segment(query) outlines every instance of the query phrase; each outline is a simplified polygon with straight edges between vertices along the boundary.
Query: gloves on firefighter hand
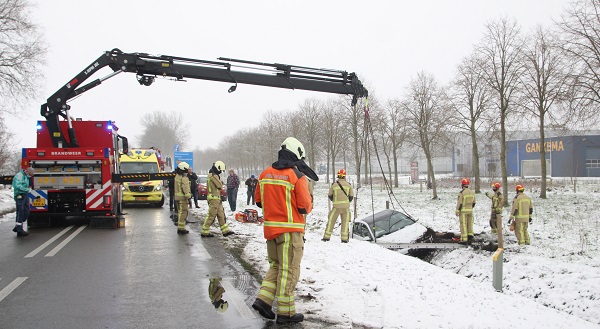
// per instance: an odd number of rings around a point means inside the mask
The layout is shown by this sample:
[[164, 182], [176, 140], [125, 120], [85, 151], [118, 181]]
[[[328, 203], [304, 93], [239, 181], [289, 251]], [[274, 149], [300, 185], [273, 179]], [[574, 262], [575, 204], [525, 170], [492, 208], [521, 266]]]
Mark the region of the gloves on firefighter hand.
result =
[[485, 192], [485, 194], [487, 197], [491, 197], [490, 196], [489, 192]]
[[529, 223], [532, 223], [532, 217], [529, 217]]

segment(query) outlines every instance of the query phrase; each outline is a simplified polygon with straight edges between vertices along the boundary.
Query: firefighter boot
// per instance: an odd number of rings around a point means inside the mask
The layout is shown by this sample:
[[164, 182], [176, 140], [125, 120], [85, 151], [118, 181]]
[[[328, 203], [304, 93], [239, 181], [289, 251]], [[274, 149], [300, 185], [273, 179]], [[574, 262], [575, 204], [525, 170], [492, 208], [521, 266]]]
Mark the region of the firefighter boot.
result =
[[23, 228], [22, 224], [20, 225], [15, 225], [15, 227], [13, 229], [14, 232], [16, 232], [18, 237], [23, 236], [28, 236], [29, 234], [28, 232], [23, 230]]
[[273, 311], [272, 310], [271, 306], [262, 300], [257, 298], [253, 304], [252, 307], [259, 312], [262, 317], [269, 319], [275, 319], [275, 315]]
[[177, 234], [188, 234], [189, 232], [188, 230], [184, 229], [183, 230], [179, 229], [177, 230]]
[[297, 313], [292, 316], [290, 316], [278, 315], [277, 318], [276, 322], [277, 324], [294, 323], [302, 322], [304, 319], [304, 317], [302, 313]]

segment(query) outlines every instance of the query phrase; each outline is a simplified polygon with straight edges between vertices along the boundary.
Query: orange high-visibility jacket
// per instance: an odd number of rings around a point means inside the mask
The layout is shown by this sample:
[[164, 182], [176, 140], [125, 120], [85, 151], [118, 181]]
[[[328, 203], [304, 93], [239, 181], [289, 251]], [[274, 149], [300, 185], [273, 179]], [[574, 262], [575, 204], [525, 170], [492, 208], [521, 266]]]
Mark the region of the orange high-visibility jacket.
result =
[[304, 233], [305, 220], [302, 214], [309, 214], [312, 210], [312, 202], [308, 187], [308, 182], [307, 177], [295, 168], [276, 169], [271, 166], [263, 171], [259, 177], [258, 182], [259, 187], [255, 192], [255, 200], [263, 208], [264, 226], [264, 237], [268, 240], [273, 240], [281, 234], [291, 232], [297, 232]]

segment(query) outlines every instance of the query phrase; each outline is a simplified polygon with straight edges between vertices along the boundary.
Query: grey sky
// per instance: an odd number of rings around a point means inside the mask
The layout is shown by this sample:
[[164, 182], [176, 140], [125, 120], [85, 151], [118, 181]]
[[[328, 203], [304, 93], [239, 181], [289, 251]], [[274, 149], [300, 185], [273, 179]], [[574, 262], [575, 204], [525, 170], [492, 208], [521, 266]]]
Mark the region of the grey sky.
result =
[[[485, 23], [504, 16], [516, 18], [525, 32], [537, 24], [550, 24], [552, 18], [557, 19], [569, 1], [561, 0], [365, 1], [224, 1], [91, 1], [71, 0], [49, 1], [38, 0], [32, 18], [43, 28], [49, 48], [43, 88], [22, 119], [11, 118], [9, 122], [19, 141], [18, 147], [35, 147], [35, 122], [40, 119], [39, 106], [48, 97], [105, 51], [116, 47], [125, 52], [141, 52], [210, 60], [225, 57], [265, 62], [272, 62], [356, 72], [372, 93], [383, 100], [401, 97], [408, 82], [421, 70], [434, 74], [442, 84], [452, 79], [457, 64], [482, 37]], [[90, 120], [115, 120], [120, 132], [134, 141], [142, 129], [138, 118], [148, 112], [173, 110], [184, 113], [192, 125], [191, 140], [187, 149], [216, 147], [223, 137], [247, 126], [257, 125], [264, 111], [294, 110], [306, 98], [327, 99], [333, 95], [314, 92], [283, 90], [274, 88], [240, 85], [234, 93], [227, 94], [228, 84], [198, 80], [179, 82], [159, 79], [150, 87], [139, 86], [133, 74], [126, 73], [117, 76], [69, 103], [72, 107], [72, 116]], [[93, 77], [104, 77], [110, 72], [106, 69]]]

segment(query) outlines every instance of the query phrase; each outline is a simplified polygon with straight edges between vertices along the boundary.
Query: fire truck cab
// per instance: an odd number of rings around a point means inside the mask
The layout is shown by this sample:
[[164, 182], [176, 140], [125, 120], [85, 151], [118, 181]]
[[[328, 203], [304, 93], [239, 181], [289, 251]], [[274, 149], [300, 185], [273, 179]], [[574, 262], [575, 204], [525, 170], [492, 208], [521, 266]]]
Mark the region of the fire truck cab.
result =
[[[69, 216], [102, 217], [109, 219], [118, 227], [123, 224], [118, 219], [121, 212], [121, 191], [120, 184], [112, 182], [112, 175], [119, 172], [119, 150], [127, 147], [127, 139], [118, 135], [116, 127], [112, 121], [72, 121], [72, 125], [78, 132], [79, 147], [71, 148], [54, 147], [49, 135], [45, 120], [37, 123], [37, 148], [23, 148], [22, 153], [22, 168], [32, 167], [35, 171], [32, 183], [32, 188], [29, 194], [31, 209], [29, 224], [40, 223], [51, 225], [52, 219]], [[62, 128], [66, 129], [67, 121], [61, 121]]]

